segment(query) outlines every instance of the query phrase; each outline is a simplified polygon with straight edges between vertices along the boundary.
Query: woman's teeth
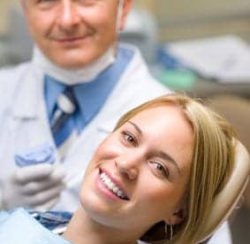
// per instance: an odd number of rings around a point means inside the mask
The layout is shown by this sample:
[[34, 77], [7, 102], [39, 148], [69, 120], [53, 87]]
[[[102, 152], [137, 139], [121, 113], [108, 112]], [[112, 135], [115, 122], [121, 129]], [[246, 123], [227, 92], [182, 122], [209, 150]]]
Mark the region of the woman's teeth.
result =
[[116, 185], [115, 184], [108, 176], [108, 175], [103, 172], [100, 175], [100, 177], [103, 182], [107, 188], [111, 191], [118, 197], [124, 200], [129, 200], [125, 193]]

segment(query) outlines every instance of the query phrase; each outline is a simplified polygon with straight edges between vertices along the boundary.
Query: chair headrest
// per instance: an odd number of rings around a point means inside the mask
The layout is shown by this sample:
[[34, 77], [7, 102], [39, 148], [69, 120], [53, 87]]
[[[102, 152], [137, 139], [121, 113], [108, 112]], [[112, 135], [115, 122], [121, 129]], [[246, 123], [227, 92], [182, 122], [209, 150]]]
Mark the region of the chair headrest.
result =
[[239, 142], [236, 143], [235, 164], [232, 173], [227, 183], [224, 187], [222, 191], [218, 194], [214, 201], [211, 212], [208, 218], [204, 227], [204, 230], [200, 237], [200, 241], [206, 240], [208, 238], [221, 226], [224, 221], [228, 218], [235, 208], [245, 189], [248, 183], [249, 178], [250, 166], [250, 159], [249, 154], [245, 147]]

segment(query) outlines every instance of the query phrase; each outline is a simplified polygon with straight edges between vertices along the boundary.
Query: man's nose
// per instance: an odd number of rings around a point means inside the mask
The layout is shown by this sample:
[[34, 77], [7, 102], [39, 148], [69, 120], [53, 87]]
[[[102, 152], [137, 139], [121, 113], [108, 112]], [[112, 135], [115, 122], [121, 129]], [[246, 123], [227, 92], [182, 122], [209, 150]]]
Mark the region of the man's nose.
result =
[[73, 2], [70, 0], [66, 0], [61, 2], [61, 7], [59, 13], [59, 18], [61, 27], [66, 29], [76, 25], [79, 23], [80, 19], [79, 10], [78, 11], [79, 6], [77, 6], [77, 3]]
[[138, 177], [139, 171], [139, 164], [137, 160], [131, 158], [131, 157], [129, 157], [124, 158], [119, 158], [116, 162], [116, 167], [117, 167], [119, 172], [130, 180], [134, 180]]

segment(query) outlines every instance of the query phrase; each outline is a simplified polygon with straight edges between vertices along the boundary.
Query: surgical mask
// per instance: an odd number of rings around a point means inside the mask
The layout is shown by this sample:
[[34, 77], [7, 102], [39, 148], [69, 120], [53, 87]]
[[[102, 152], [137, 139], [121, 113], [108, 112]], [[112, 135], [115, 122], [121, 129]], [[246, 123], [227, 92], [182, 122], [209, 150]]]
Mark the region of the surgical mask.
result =
[[73, 85], [90, 82], [96, 78], [100, 73], [114, 62], [115, 58], [115, 50], [113, 46], [108, 49], [102, 56], [92, 63], [79, 69], [74, 69], [68, 70], [60, 67], [50, 61], [42, 52], [36, 45], [33, 54], [33, 62], [41, 68], [44, 73], [54, 78], [60, 82], [66, 85]]

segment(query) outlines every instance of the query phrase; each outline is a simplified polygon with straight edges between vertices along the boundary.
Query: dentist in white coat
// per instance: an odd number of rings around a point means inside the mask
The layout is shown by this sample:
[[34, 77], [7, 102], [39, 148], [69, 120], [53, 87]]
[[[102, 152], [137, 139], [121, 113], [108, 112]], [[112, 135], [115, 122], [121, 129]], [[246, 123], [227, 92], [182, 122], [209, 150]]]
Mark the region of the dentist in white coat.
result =
[[[118, 44], [118, 33], [124, 28], [126, 17], [132, 5], [132, 0], [100, 0], [50, 0], [21, 0], [22, 5], [29, 29], [35, 44], [33, 57], [31, 61], [9, 69], [0, 70], [0, 160], [2, 169], [0, 173], [1, 207], [7, 209], [20, 206], [41, 209], [68, 210], [73, 211], [78, 205], [78, 191], [81, 177], [90, 158], [99, 142], [113, 129], [116, 122], [121, 115], [129, 109], [148, 99], [162, 94], [169, 91], [151, 77], [139, 51], [135, 47]], [[62, 156], [59, 152], [60, 148], [55, 142], [51, 129], [51, 122], [58, 98], [67, 85], [72, 87], [78, 105], [78, 109], [74, 119], [76, 130], [74, 139]], [[28, 151], [36, 150], [44, 145], [55, 148], [46, 156], [55, 158], [55, 164], [42, 163], [34, 165], [28, 153], [27, 167], [16, 166], [16, 157]], [[40, 151], [32, 154], [41, 156], [45, 153]]]

